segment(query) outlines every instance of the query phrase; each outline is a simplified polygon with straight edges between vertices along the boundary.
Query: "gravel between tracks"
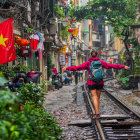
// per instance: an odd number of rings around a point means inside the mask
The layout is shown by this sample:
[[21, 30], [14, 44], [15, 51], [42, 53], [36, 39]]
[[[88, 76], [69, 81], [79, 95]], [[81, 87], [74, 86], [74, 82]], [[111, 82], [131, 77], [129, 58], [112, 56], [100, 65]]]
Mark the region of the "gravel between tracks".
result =
[[117, 97], [124, 103], [129, 106], [129, 107], [140, 115], [140, 97], [138, 97], [135, 93], [134, 94], [132, 90], [124, 90], [120, 88], [122, 87], [118, 84], [117, 80], [112, 80], [105, 83], [106, 88], [107, 87], [111, 87], [106, 89], [109, 90], [113, 95]]

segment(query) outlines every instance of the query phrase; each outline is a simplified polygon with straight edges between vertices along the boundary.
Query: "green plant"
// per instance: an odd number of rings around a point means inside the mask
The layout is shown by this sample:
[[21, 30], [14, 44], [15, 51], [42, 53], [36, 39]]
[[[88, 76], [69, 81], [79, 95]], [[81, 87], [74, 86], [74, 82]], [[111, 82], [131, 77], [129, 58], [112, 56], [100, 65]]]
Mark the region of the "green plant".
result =
[[27, 103], [24, 107], [24, 112], [27, 117], [30, 121], [30, 125], [33, 129], [28, 133], [31, 134], [31, 139], [38, 139], [45, 140], [43, 139], [50, 140], [48, 139], [54, 140], [52, 139], [56, 140], [60, 140], [61, 138], [61, 131], [62, 131], [58, 125], [57, 124], [56, 120], [53, 118], [52, 118], [50, 114], [46, 112], [46, 109], [42, 107], [43, 108], [35, 108], [35, 106], [31, 103]]
[[5, 87], [5, 84], [8, 82], [5, 78], [2, 72], [0, 72], [0, 88]]
[[7, 66], [7, 65], [4, 64], [0, 66], [0, 70], [4, 75], [6, 78], [13, 77], [17, 76], [16, 75], [14, 71], [12, 71], [12, 67]]
[[34, 29], [32, 28], [28, 28], [26, 29], [28, 34], [28, 35], [32, 33], [34, 33]]
[[46, 112], [46, 109], [42, 106], [39, 107], [41, 108], [36, 108], [36, 104], [33, 103], [35, 102], [30, 101], [26, 101], [26, 102], [22, 111], [19, 110], [20, 104], [24, 102], [19, 98], [21, 97], [16, 95], [18, 94], [12, 93], [8, 90], [6, 88], [5, 91], [0, 91], [0, 140], [33, 140], [31, 139], [38, 140], [61, 140], [61, 135], [62, 129], [58, 126], [56, 121], [50, 114]]
[[39, 85], [41, 84], [31, 83], [27, 83], [29, 84], [24, 84], [18, 91], [21, 101], [22, 99], [22, 104], [24, 104], [28, 101], [32, 101], [36, 106], [37, 107], [39, 107], [43, 105], [44, 100], [44, 96], [45, 92], [43, 88], [44, 88], [45, 84]]
[[10, 78], [8, 77], [14, 78], [16, 75], [16, 73], [22, 72], [26, 73], [31, 70], [30, 69], [28, 66], [20, 65], [6, 66], [8, 65], [2, 64], [4, 65], [0, 66], [0, 70], [6, 78]]
[[64, 25], [63, 27], [62, 25], [62, 30], [60, 32], [61, 35], [63, 40], [68, 36], [68, 28], [70, 28], [66, 25]]
[[12, 69], [15, 73], [22, 72], [26, 73], [30, 71], [30, 68], [28, 66], [20, 65], [14, 65], [13, 64]]
[[125, 87], [129, 87], [129, 77], [121, 77], [123, 78], [119, 78], [119, 82], [123, 83], [121, 84], [124, 85]]
[[[16, 111], [17, 110], [17, 106], [15, 102], [16, 100], [16, 102], [20, 102], [20, 100], [16, 95], [14, 92], [13, 94], [7, 89], [4, 90], [6, 91], [0, 91], [0, 110], [1, 114], [0, 115], [4, 115], [5, 114], [9, 111], [11, 111], [8, 113], [12, 113]], [[10, 104], [10, 107], [8, 107], [8, 104]]]
[[52, 64], [52, 60], [48, 54], [47, 59], [47, 69], [48, 81], [52, 73], [52, 69], [54, 66], [54, 64]]
[[18, 101], [19, 104], [20, 102], [20, 100], [17, 95], [13, 94], [8, 91], [2, 91], [4, 92], [0, 92], [0, 113], [1, 111], [0, 118], [0, 139], [3, 140], [26, 140], [24, 139], [32, 140], [32, 139], [36, 140], [40, 139], [41, 140], [50, 140], [48, 139], [55, 140], [60, 140], [61, 138], [61, 129], [57, 124], [56, 120], [54, 118], [53, 119], [49, 113], [47, 113], [44, 107], [38, 108], [36, 108], [36, 105], [32, 102], [26, 102], [24, 107], [23, 111], [18, 111], [17, 108], [17, 102], [14, 101]]
[[129, 87], [129, 79], [130, 71], [124, 69], [123, 68], [117, 76], [116, 74], [116, 78], [118, 78], [118, 80], [123, 86], [128, 87]]
[[111, 24], [115, 33], [119, 36], [123, 36], [122, 30], [123, 31], [128, 30], [128, 27], [129, 25], [137, 23], [136, 16], [137, 18], [137, 14], [138, 2], [137, 0], [93, 0], [85, 6], [75, 7], [73, 14], [73, 17], [76, 17], [77, 20], [90, 19], [95, 19], [100, 18], [107, 22], [105, 23], [107, 24]]
[[119, 74], [116, 76], [121, 78], [122, 77], [126, 77], [131, 74], [131, 72], [125, 69], [121, 69]]
[[138, 100], [132, 100], [132, 104], [136, 104], [134, 105], [140, 104], [136, 101]]
[[132, 46], [131, 50], [130, 51], [131, 55], [132, 53], [134, 57], [134, 71], [132, 73], [133, 77], [134, 76], [138, 74], [140, 74], [140, 60], [139, 62], [140, 58], [140, 54], [139, 56], [140, 48], [140, 46], [138, 42], [138, 39], [136, 38], [131, 38], [133, 39], [129, 39], [128, 38], [127, 43]]
[[58, 6], [55, 6], [55, 10], [56, 16], [60, 18], [61, 19], [65, 18], [65, 14], [62, 8]]

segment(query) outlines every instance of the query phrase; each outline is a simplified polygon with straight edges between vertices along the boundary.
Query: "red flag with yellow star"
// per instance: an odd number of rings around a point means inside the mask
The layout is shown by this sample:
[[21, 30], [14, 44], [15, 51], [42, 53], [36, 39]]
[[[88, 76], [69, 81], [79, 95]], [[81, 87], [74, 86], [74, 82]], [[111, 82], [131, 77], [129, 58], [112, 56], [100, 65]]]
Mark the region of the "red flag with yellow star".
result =
[[2, 64], [12, 61], [16, 60], [16, 53], [14, 45], [13, 32], [13, 22], [12, 18], [9, 18], [9, 19], [1, 23], [0, 24], [0, 64]]

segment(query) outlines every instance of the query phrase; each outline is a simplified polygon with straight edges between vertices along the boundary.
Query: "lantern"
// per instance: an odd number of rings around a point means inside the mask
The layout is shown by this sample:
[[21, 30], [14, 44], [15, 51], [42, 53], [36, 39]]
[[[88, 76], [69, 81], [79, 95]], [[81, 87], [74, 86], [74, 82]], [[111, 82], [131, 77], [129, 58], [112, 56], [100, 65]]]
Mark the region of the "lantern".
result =
[[73, 19], [72, 23], [76, 22], [76, 19]]
[[73, 32], [75, 30], [73, 28], [69, 28], [68, 31], [69, 32]]
[[69, 56], [69, 53], [66, 53], [66, 56]]
[[17, 43], [19, 45], [21, 42], [21, 37], [17, 36], [16, 35], [14, 41], [15, 39], [15, 43]]
[[21, 39], [20, 46], [25, 46], [29, 45], [29, 41], [26, 39]]

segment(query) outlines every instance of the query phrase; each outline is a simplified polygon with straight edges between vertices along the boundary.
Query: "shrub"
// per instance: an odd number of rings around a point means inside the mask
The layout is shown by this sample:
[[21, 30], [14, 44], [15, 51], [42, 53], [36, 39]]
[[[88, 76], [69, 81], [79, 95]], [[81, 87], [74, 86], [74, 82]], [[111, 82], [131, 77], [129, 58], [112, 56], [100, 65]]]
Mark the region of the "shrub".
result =
[[44, 101], [44, 94], [45, 92], [43, 88], [44, 88], [45, 84], [40, 85], [42, 84], [31, 83], [27, 83], [29, 84], [24, 84], [18, 91], [21, 101], [22, 99], [22, 104], [25, 104], [27, 100], [28, 101], [32, 101], [36, 106], [36, 107], [41, 106], [42, 106], [42, 105]]
[[1, 91], [0, 94], [0, 113], [1, 111], [0, 118], [0, 139], [3, 140], [33, 140], [31, 139], [38, 140], [60, 140], [61, 138], [61, 131], [62, 131], [58, 125], [55, 119], [51, 117], [51, 115], [47, 113], [44, 107], [36, 108], [36, 104], [33, 103], [35, 102], [28, 101], [25, 103], [23, 111], [20, 111], [19, 112], [17, 103], [19, 104], [22, 102], [21, 101], [18, 96], [14, 93], [10, 93], [9, 91]]
[[121, 78], [117, 81], [121, 82], [121, 84], [127, 88], [129, 87], [129, 77], [123, 77]]
[[0, 66], [0, 71], [2, 71], [5, 77], [8, 78], [10, 77], [13, 78], [16, 76], [16, 73], [22, 72], [26, 73], [31, 70], [30, 69], [28, 66], [20, 65], [6, 66], [8, 65], [2, 64], [4, 65]]

